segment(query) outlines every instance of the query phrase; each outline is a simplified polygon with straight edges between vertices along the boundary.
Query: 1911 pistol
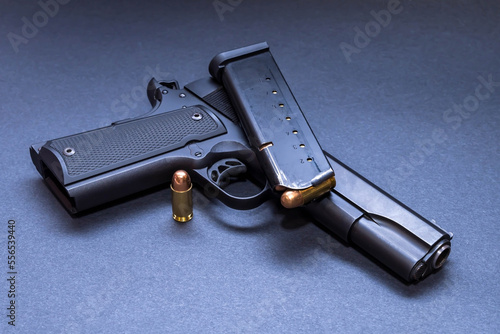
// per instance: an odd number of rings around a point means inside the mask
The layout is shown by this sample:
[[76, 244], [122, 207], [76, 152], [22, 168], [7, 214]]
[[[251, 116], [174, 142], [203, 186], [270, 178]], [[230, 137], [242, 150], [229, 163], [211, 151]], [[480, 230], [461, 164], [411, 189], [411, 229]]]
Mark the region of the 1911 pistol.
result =
[[[30, 150], [32, 161], [50, 189], [70, 214], [77, 214], [124, 197], [167, 183], [177, 169], [184, 169], [192, 174], [193, 180], [212, 197], [216, 197], [228, 206], [237, 209], [251, 209], [263, 203], [270, 193], [254, 153], [248, 146], [244, 134], [235, 122], [235, 115], [229, 105], [223, 100], [227, 96], [213, 80], [202, 79], [180, 89], [176, 81], [152, 79], [148, 86], [148, 96], [153, 109], [141, 116], [116, 122], [106, 127], [33, 145]], [[252, 179], [262, 189], [251, 196], [236, 196], [225, 191], [224, 187], [231, 178], [244, 177]], [[190, 92], [189, 88], [212, 92], [207, 101], [213, 100], [221, 108], [217, 110]]]
[[[151, 80], [146, 91], [153, 109], [142, 116], [115, 122], [110, 126], [33, 145], [30, 149], [32, 161], [45, 182], [69, 213], [77, 214], [134, 194], [166, 184], [176, 170], [183, 169], [191, 173], [193, 181], [209, 197], [215, 197], [233, 209], [252, 209], [273, 197], [287, 207], [304, 207], [314, 219], [345, 241], [358, 246], [408, 282], [419, 281], [442, 266], [449, 255], [451, 235], [405, 206], [321, 149], [269, 51], [266, 43], [262, 43], [218, 55], [211, 63], [210, 70], [215, 79], [205, 78], [186, 85], [182, 90], [175, 80]], [[235, 178], [249, 179], [259, 187], [252, 195], [235, 195], [226, 191], [225, 187]], [[278, 153], [272, 150], [280, 149], [287, 154]], [[272, 117], [266, 120], [266, 109]]]

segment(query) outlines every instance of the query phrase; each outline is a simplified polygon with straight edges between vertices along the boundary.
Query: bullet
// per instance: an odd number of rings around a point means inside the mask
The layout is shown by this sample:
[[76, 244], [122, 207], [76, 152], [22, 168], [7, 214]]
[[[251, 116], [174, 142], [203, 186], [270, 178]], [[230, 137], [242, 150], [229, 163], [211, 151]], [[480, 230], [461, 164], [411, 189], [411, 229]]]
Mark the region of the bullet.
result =
[[192, 188], [191, 180], [189, 175], [186, 171], [182, 170], [178, 170], [173, 174], [171, 186], [172, 194], [172, 216], [175, 221], [182, 222], [186, 222], [192, 219], [193, 215]]

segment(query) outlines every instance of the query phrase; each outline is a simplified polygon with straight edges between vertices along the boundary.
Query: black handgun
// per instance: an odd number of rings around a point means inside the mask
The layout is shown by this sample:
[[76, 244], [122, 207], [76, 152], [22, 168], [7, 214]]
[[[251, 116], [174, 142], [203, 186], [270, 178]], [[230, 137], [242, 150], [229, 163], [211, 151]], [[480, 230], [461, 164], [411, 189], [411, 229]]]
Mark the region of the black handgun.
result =
[[[80, 213], [145, 190], [166, 184], [177, 169], [185, 169], [208, 197], [215, 197], [233, 209], [252, 209], [272, 198], [280, 199], [283, 206], [291, 208], [299, 206], [306, 209], [314, 219], [345, 241], [358, 246], [408, 282], [419, 281], [442, 266], [449, 255], [452, 235], [414, 212], [321, 149], [272, 56], [266, 43], [255, 45], [219, 54], [211, 61], [210, 70], [213, 78], [205, 78], [188, 84], [182, 90], [175, 80], [151, 80], [146, 91], [152, 106], [151, 111], [139, 117], [116, 122], [106, 127], [33, 145], [30, 149], [32, 161], [48, 186], [70, 214]], [[247, 178], [259, 188], [253, 195], [236, 195], [225, 190], [234, 178]]]

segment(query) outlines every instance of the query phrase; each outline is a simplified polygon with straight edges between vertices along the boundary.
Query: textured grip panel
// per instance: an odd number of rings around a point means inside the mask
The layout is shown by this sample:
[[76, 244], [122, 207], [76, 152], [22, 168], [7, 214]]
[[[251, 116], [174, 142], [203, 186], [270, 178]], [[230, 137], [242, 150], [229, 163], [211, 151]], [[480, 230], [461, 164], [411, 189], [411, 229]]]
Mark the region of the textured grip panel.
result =
[[191, 140], [203, 140], [226, 132], [225, 128], [213, 114], [206, 111], [199, 105], [177, 110], [106, 127], [83, 133], [50, 141], [46, 144], [59, 153], [65, 163], [67, 173], [70, 177], [79, 179], [100, 173], [138, 161], [182, 147]]

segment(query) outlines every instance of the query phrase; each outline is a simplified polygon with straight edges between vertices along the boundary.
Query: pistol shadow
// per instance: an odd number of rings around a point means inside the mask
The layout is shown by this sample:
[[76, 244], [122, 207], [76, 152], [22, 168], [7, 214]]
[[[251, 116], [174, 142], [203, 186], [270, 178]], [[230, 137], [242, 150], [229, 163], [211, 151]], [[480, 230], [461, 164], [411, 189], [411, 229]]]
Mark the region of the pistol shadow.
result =
[[[442, 281], [448, 280], [447, 266], [426, 278], [422, 282], [410, 283], [406, 282], [364, 251], [355, 246], [349, 245], [319, 224], [312, 221], [304, 210], [287, 210], [274, 203], [266, 203], [256, 209], [241, 211], [233, 210], [237, 221], [227, 219], [227, 215], [220, 215], [221, 208], [227, 212], [223, 205], [217, 201], [206, 200], [206, 205], [201, 208], [204, 212], [204, 216], [222, 228], [239, 233], [250, 234], [266, 234], [274, 251], [265, 253], [272, 257], [271, 261], [281, 264], [300, 265], [307, 264], [306, 258], [313, 257], [316, 250], [334, 259], [354, 267], [372, 280], [376, 281], [402, 297], [415, 299], [427, 294], [435, 293], [441, 286]], [[162, 186], [128, 197], [80, 214], [71, 216], [53, 196], [42, 180], [29, 180], [30, 187], [37, 197], [43, 197], [42, 201], [36, 201], [36, 210], [45, 211], [50, 211], [52, 220], [58, 221], [63, 232], [73, 234], [92, 233], [105, 226], [111, 225], [128, 224], [135, 218], [141, 220], [145, 212], [151, 212], [169, 203], [170, 193]], [[180, 224], [174, 230], [188, 234], [191, 230], [187, 224]], [[331, 262], [320, 264], [326, 266], [336, 264]], [[257, 221], [248, 218], [266, 217]], [[307, 233], [294, 233], [301, 230]], [[272, 233], [273, 229], [277, 229], [276, 233]], [[258, 211], [258, 215], [253, 214]]]
[[42, 201], [37, 201], [36, 205], [40, 207], [39, 212], [49, 211], [51, 220], [56, 221], [61, 226], [60, 230], [66, 233], [90, 233], [109, 225], [116, 225], [130, 223], [134, 217], [140, 219], [144, 212], [152, 211], [164, 206], [165, 200], [165, 187], [159, 187], [100, 206], [94, 209], [85, 211], [81, 213], [74, 215], [69, 214], [57, 200], [46, 186], [42, 180], [29, 180], [32, 191], [39, 197], [43, 197]]
[[[204, 213], [210, 220], [210, 221], [227, 230], [245, 234], [257, 234], [266, 233], [271, 230], [276, 223], [270, 219], [247, 219], [251, 217], [255, 218], [263, 215], [263, 211], [267, 211], [272, 210], [273, 203], [265, 203], [257, 208], [241, 211], [224, 208], [225, 212], [231, 212], [232, 219], [228, 219], [228, 217], [220, 215], [222, 203], [212, 203], [213, 205], [206, 206], [204, 209]], [[264, 212], [264, 216], [272, 216], [272, 214], [268, 215]]]

